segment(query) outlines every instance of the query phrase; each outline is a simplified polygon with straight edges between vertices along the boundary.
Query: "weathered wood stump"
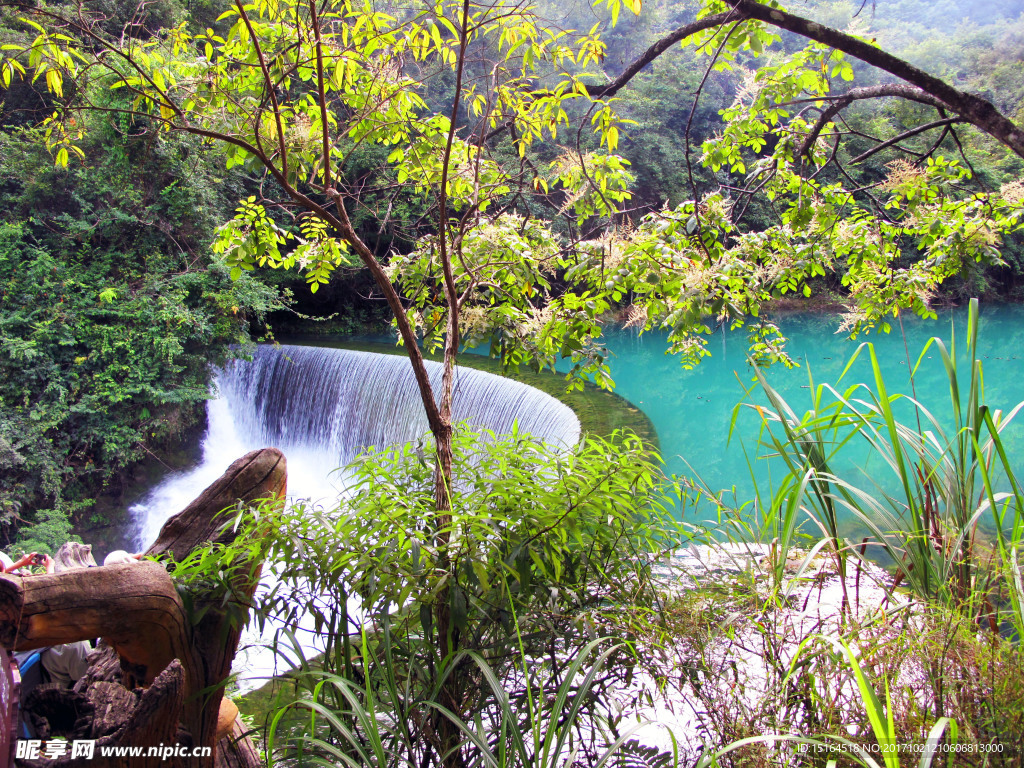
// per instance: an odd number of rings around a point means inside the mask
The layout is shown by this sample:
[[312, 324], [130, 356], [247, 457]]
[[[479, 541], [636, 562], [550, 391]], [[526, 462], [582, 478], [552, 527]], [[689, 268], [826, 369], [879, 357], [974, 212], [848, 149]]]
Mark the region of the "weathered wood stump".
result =
[[[198, 620], [192, 620], [163, 562], [146, 562], [70, 570], [58, 574], [31, 576], [0, 575], [0, 646], [15, 652], [101, 637], [104, 642], [89, 656], [90, 670], [71, 690], [40, 691], [34, 709], [52, 714], [39, 723], [52, 737], [98, 739], [93, 759], [74, 757], [18, 761], [17, 765], [140, 768], [144, 766], [216, 766], [250, 768], [260, 765], [258, 754], [237, 717], [237, 710], [222, 694], [243, 626], [222, 606], [222, 594], [198, 595], [192, 605]], [[163, 561], [180, 562], [197, 547], [209, 542], [230, 543], [236, 535], [230, 524], [236, 510], [267, 499], [277, 502], [285, 497], [286, 461], [277, 449], [269, 448], [244, 455], [184, 510], [167, 521], [147, 555], [162, 556]], [[149, 747], [174, 744], [213, 748], [213, 758], [147, 756], [99, 757], [100, 746]], [[235, 606], [247, 610], [258, 583], [258, 569], [232, 576], [231, 592]]]

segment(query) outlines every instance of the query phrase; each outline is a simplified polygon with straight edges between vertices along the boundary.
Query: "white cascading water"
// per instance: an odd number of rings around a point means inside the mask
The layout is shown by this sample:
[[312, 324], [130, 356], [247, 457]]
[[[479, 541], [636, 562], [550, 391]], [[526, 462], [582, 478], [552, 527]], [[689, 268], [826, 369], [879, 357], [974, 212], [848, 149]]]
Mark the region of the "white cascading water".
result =
[[[144, 549], [155, 540], [165, 520], [182, 509], [225, 471], [230, 463], [251, 450], [269, 446], [280, 448], [287, 458], [289, 498], [308, 500], [331, 508], [344, 493], [344, 476], [336, 470], [350, 463], [364, 448], [400, 445], [420, 439], [429, 429], [409, 361], [403, 356], [315, 347], [260, 345], [250, 361], [234, 361], [217, 373], [215, 386], [218, 397], [207, 404], [208, 424], [198, 467], [169, 476], [130, 510], [138, 528], [138, 548]], [[453, 418], [503, 435], [511, 432], [514, 426], [554, 446], [567, 447], [580, 440], [580, 424], [572, 410], [554, 398], [530, 386], [495, 375], [461, 367], [456, 373], [453, 397]], [[276, 670], [274, 654], [260, 651], [259, 638], [243, 637], [252, 647], [236, 656], [236, 668], [251, 687]], [[434, 391], [440, 390], [442, 365], [426, 362]], [[307, 652], [316, 650], [315, 643], [303, 643]]]
[[[406, 357], [326, 348], [291, 346], [260, 346], [251, 362], [235, 361], [218, 378], [218, 389], [230, 405], [237, 432], [254, 448], [274, 444], [289, 457], [289, 473], [297, 460], [310, 464], [316, 477], [326, 477], [332, 470], [350, 463], [365, 447], [400, 445], [419, 439], [429, 430], [419, 391]], [[520, 431], [564, 447], [578, 441], [580, 424], [571, 410], [557, 400], [529, 386], [502, 377], [470, 369], [459, 368], [453, 385], [453, 418], [502, 434], [509, 433], [517, 420]], [[426, 363], [435, 393], [441, 390], [442, 365], [430, 362]]]

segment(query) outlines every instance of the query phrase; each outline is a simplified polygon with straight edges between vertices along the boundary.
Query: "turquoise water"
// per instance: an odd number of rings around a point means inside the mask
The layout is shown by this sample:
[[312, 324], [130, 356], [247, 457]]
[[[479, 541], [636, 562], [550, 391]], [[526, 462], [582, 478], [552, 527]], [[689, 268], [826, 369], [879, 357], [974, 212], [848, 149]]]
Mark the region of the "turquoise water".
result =
[[[754, 384], [754, 373], [747, 363], [747, 344], [743, 332], [720, 331], [710, 338], [708, 348], [712, 355], [691, 371], [684, 370], [676, 358], [667, 354], [664, 334], [648, 333], [641, 336], [626, 329], [607, 332], [607, 346], [614, 356], [610, 366], [618, 393], [643, 409], [657, 430], [667, 471], [688, 477], [697, 474], [712, 490], [733, 489], [738, 503], [753, 498], [755, 481], [764, 495], [770, 487], [773, 462], [757, 457], [760, 419], [752, 408], [741, 408], [733, 438], [729, 440], [729, 427], [737, 403], [744, 399], [744, 388]], [[873, 342], [889, 393], [911, 393], [907, 351], [898, 323], [890, 334], [870, 334], [854, 340], [836, 332], [840, 321], [836, 315], [794, 314], [781, 319], [780, 326], [790, 340], [786, 350], [801, 367], [788, 370], [778, 364], [767, 371], [768, 380], [799, 415], [811, 407], [810, 371], [816, 384], [829, 383], [841, 391], [858, 382], [873, 380], [867, 351], [839, 381], [848, 360], [863, 342]], [[979, 329], [979, 351], [985, 380], [985, 402], [1006, 412], [1024, 398], [1024, 306], [982, 305]], [[902, 320], [911, 365], [915, 364], [926, 341], [936, 335], [948, 344], [955, 327], [959, 359], [966, 358], [966, 309], [946, 309], [933, 322], [909, 317]], [[948, 419], [951, 409], [948, 380], [937, 349], [931, 348], [914, 376], [918, 400], [940, 419]], [[868, 489], [872, 480], [889, 485], [879, 462], [872, 462], [864, 449], [853, 447], [845, 452], [849, 472]], [[1014, 456], [1024, 458], [1024, 413], [1019, 424], [1004, 433], [1007, 450]], [[746, 401], [766, 403], [763, 395]], [[903, 413], [908, 422], [913, 418], [909, 409]], [[755, 469], [753, 480], [747, 458]]]

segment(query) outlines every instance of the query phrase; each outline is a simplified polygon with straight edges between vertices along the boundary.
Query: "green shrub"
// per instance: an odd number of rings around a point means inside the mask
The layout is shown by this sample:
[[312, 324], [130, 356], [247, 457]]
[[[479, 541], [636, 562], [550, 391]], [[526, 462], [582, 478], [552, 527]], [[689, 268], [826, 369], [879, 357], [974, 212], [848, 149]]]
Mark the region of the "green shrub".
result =
[[[250, 278], [233, 283], [207, 254], [220, 206], [215, 178], [194, 155], [195, 142], [158, 137], [137, 126], [106, 125], [90, 148], [89, 165], [57, 170], [30, 130], [0, 134], [0, 468], [0, 544], [6, 546], [19, 536], [18, 525], [50, 525], [54, 518], [34, 520], [35, 509], [52, 509], [67, 517], [86, 507], [88, 499], [145, 453], [173, 443], [201, 416], [212, 364], [232, 354], [231, 345], [248, 341], [249, 323], [279, 304], [276, 293]], [[37, 546], [53, 537], [25, 533]]]
[[[428, 753], [441, 754], [445, 727], [459, 741], [455, 723], [468, 723], [480, 733], [529, 734], [535, 722], [537, 688], [557, 689], [570, 666], [587, 654], [593, 638], [610, 633], [625, 644], [603, 654], [603, 673], [586, 681], [587, 696], [573, 686], [574, 708], [582, 707], [579, 720], [570, 720], [570, 729], [592, 728], [601, 696], [632, 674], [631, 640], [648, 631], [659, 605], [651, 568], [656, 556], [679, 545], [679, 529], [665, 507], [665, 482], [656, 459], [635, 435], [617, 434], [607, 440], [591, 437], [562, 453], [522, 435], [482, 437], [460, 429], [456, 441], [451, 517], [439, 523], [434, 507], [432, 469], [420, 446], [369, 452], [352, 468], [351, 497], [339, 510], [293, 509], [281, 520], [271, 556], [282, 584], [276, 597], [278, 612], [287, 616], [308, 605], [325, 648], [320, 678], [307, 678], [308, 694], [322, 711], [350, 708], [352, 691], [371, 686], [385, 702], [387, 717], [409, 729], [404, 760], [419, 762]], [[448, 608], [448, 637], [437, 624], [438, 603]], [[480, 758], [480, 744], [461, 747]], [[486, 684], [489, 673], [502, 684]]]

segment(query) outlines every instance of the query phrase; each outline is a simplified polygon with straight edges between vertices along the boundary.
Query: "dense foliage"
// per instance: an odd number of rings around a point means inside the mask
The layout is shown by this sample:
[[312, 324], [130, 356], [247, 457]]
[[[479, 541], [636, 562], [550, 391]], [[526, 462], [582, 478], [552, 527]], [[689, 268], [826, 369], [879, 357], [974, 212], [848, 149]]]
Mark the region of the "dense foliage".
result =
[[[599, 697], [628, 680], [639, 637], [647, 634], [659, 610], [652, 569], [660, 555], [679, 546], [680, 530], [669, 512], [672, 488], [658, 468], [659, 458], [634, 435], [619, 432], [604, 439], [591, 436], [567, 451], [554, 450], [525, 435], [479, 435], [461, 428], [457, 430], [451, 516], [447, 526], [435, 534], [430, 525], [434, 503], [432, 468], [415, 446], [368, 452], [350, 467], [352, 497], [333, 510], [299, 504], [272, 521], [279, 532], [267, 545], [275, 567], [275, 594], [261, 599], [262, 611], [285, 621], [302, 638], [310, 627], [323, 641], [324, 654], [316, 661], [322, 673], [302, 679], [301, 686], [315, 687], [326, 675], [372, 689], [406, 735], [390, 758], [405, 766], [431, 764], [446, 750], [439, 707], [461, 718], [485, 717], [489, 730], [510, 713], [516, 720], [505, 725], [525, 734], [530, 730], [531, 685], [557, 685], [595, 637], [613, 633], [624, 644], [606, 658], [608, 668], [590, 684], [591, 697], [574, 703], [580, 717], [568, 727], [586, 742], [603, 715]], [[442, 654], [435, 639], [439, 609], [450, 615], [451, 644], [459, 653]], [[474, 659], [482, 659], [503, 684], [493, 689], [481, 680]], [[304, 718], [293, 724], [291, 735], [318, 736], [315, 720]], [[253, 533], [267, 529], [271, 521], [263, 517], [253, 522]], [[283, 652], [291, 652], [284, 635], [277, 640]], [[284, 764], [292, 744], [275, 761]]]
[[141, 457], [174, 444], [201, 418], [212, 364], [232, 353], [229, 345], [247, 342], [250, 322], [277, 305], [276, 292], [252, 280], [233, 281], [211, 260], [207, 244], [226, 209], [225, 199], [240, 192], [239, 179], [224, 176], [194, 140], [154, 135], [145, 124], [96, 118], [88, 146], [88, 163], [57, 169], [32, 129], [12, 127], [0, 137], [0, 521], [3, 539], [29, 549], [53, 549], [69, 537], [69, 515], [87, 509], [93, 496]]
[[[663, 328], [686, 364], [698, 361], [713, 321], [750, 325], [753, 352], [774, 360], [784, 356], [776, 330], [760, 313], [771, 300], [828, 284], [855, 306], [851, 327], [869, 328], [906, 309], [923, 314], [944, 282], [964, 273], [977, 285], [1004, 262], [1024, 215], [1017, 71], [987, 64], [987, 47], [1012, 49], [1014, 28], [988, 15], [969, 31], [961, 61], [986, 70], [925, 74], [879, 50], [852, 6], [820, 4], [811, 9], [842, 32], [754, 0], [715, 0], [662, 7], [644, 17], [638, 1], [606, 0], [604, 10], [569, 10], [567, 33], [522, 6], [453, 2], [419, 5], [261, 0], [231, 4], [210, 26], [193, 24], [181, 7], [155, 4], [146, 24], [114, 8], [36, 7], [0, 0], [24, 15], [6, 27], [0, 81], [42, 124], [10, 133], [2, 166], [10, 219], [0, 231], [7, 331], [4, 460], [15, 473], [12, 489], [71, 510], [83, 494], [66, 477], [104, 476], [184, 423], [183, 407], [204, 398], [207, 368], [272, 300], [247, 274], [265, 266], [297, 269], [314, 293], [343, 267], [361, 263], [388, 304], [416, 375], [434, 444], [364, 457], [347, 515], [295, 514], [277, 540], [250, 535], [247, 544], [276, 546], [283, 578], [307, 595], [328, 645], [324, 663], [339, 680], [388, 697], [386, 719], [406, 731], [402, 761], [461, 768], [469, 754], [485, 760], [495, 735], [533, 728], [531, 664], [543, 653], [551, 681], [588, 653], [594, 628], [637, 634], [608, 616], [623, 607], [655, 608], [648, 555], [662, 545], [657, 470], [638, 444], [588, 442], [563, 456], [513, 438], [469, 446], [456, 434], [451, 408], [454, 360], [464, 341], [488, 341], [504, 362], [548, 366], [571, 357], [574, 375], [611, 385], [600, 327], [615, 310], [643, 329]], [[445, 352], [441, 385], [427, 376], [419, 341]], [[685, 56], [655, 61], [643, 52], [655, 40], [684, 43]], [[351, 597], [361, 600], [365, 630], [358, 650], [348, 630]], [[932, 55], [913, 24], [900, 44], [916, 62]], [[56, 536], [63, 518], [45, 513], [30, 536]], [[211, 163], [258, 178], [259, 185], [234, 183]], [[352, 708], [349, 731], [365, 742], [370, 728]], [[467, 738], [462, 718], [475, 717], [477, 742]], [[964, 91], [989, 88], [996, 107]], [[574, 708], [591, 695], [590, 684], [574, 692]], [[6, 507], [11, 520], [25, 502], [13, 497]], [[228, 197], [235, 215], [220, 227]], [[932, 539], [915, 537], [929, 556]]]

